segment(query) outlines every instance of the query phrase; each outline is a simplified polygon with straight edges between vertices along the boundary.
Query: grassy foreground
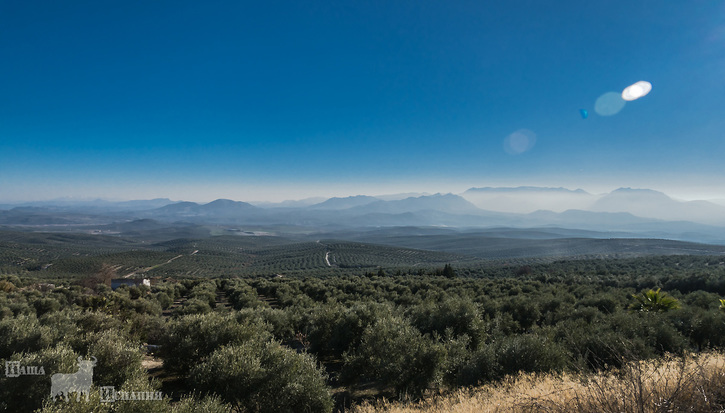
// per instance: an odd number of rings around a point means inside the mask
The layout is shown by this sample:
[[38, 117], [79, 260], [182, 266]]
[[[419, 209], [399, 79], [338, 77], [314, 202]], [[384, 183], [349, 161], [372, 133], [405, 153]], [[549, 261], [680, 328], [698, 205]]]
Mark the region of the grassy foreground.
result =
[[353, 408], [352, 413], [406, 413], [429, 412], [443, 413], [516, 412], [631, 412], [643, 413], [692, 411], [697, 412], [722, 412], [725, 408], [725, 355], [719, 352], [681, 357], [670, 356], [663, 359], [628, 363], [623, 368], [598, 374], [524, 374], [508, 378], [502, 382], [474, 388], [459, 390], [444, 396], [435, 396], [416, 403], [403, 404], [384, 400], [376, 403], [364, 403]]

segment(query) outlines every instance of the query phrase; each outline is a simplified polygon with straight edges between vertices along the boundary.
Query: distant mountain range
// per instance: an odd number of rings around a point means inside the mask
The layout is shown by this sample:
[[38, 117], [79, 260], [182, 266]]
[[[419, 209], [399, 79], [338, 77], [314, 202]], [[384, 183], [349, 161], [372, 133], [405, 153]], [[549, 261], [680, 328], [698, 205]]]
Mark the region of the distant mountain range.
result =
[[325, 200], [324, 202], [318, 203], [309, 207], [310, 209], [325, 210], [342, 210], [367, 205], [376, 202], [380, 202], [379, 199], [371, 196], [359, 195], [350, 197], [340, 198], [336, 197]]
[[725, 243], [725, 206], [705, 201], [678, 201], [663, 193], [647, 189], [622, 188], [607, 194], [595, 195], [579, 189], [528, 187], [511, 188], [471, 188], [460, 195], [446, 194], [377, 197], [362, 195], [343, 198], [332, 198], [319, 202], [308, 201], [253, 205], [246, 202], [221, 199], [209, 203], [175, 202], [165, 199], [120, 202], [64, 200], [1, 206], [0, 225], [27, 227], [61, 227], [106, 225], [105, 230], [112, 231], [112, 225], [144, 220], [135, 231], [148, 227], [187, 225], [204, 225], [301, 227], [311, 231], [334, 231], [348, 228], [413, 227], [486, 228], [498, 227], [519, 228], [565, 228], [608, 233], [624, 233], [642, 236]]
[[573, 209], [579, 209], [586, 210], [597, 200], [597, 196], [580, 189], [574, 190], [563, 188], [555, 188], [522, 186], [524, 187], [496, 187], [470, 188], [461, 195], [481, 209], [493, 211], [520, 213], [528, 213], [540, 210], [547, 210], [558, 212]]
[[155, 209], [177, 202], [164, 198], [160, 198], [149, 200], [142, 200], [120, 201], [116, 202], [99, 199], [91, 200], [78, 200], [71, 198], [61, 198], [55, 200], [28, 202], [13, 204], [0, 205], [0, 210], [5, 210], [22, 207], [37, 207], [55, 210], [61, 210], [65, 211], [70, 210], [77, 211], [81, 209], [85, 211], [93, 210], [97, 210], [105, 212], [112, 211], [133, 211]]
[[180, 219], [189, 218], [193, 220], [198, 220], [199, 218], [214, 219], [234, 219], [252, 214], [258, 214], [262, 209], [247, 203], [225, 199], [219, 199], [207, 204], [199, 204], [191, 202], [182, 202], [171, 204], [155, 209], [147, 211], [142, 214], [156, 218], [163, 218]]
[[600, 198], [589, 209], [596, 212], [628, 212], [634, 215], [665, 220], [684, 220], [713, 225], [725, 225], [725, 207], [708, 201], [677, 201], [660, 192], [644, 189], [620, 188]]
[[607, 194], [595, 195], [580, 189], [574, 190], [562, 188], [529, 187], [503, 188], [485, 188], [471, 188], [461, 195], [481, 209], [519, 213], [530, 213], [539, 210], [562, 212], [569, 210], [580, 210], [594, 212], [628, 213], [638, 217], [672, 221], [690, 221], [710, 225], [725, 226], [725, 206], [718, 203], [707, 201], [678, 201], [661, 192], [648, 189], [619, 188]]

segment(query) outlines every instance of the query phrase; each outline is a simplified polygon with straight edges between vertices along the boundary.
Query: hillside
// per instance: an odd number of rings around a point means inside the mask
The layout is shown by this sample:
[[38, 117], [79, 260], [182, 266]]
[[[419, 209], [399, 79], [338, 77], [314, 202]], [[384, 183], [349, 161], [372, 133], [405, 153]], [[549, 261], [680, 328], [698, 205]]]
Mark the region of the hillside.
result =
[[[337, 232], [286, 237], [266, 234], [210, 235], [211, 229], [194, 226], [168, 228], [154, 221], [134, 221], [116, 229], [127, 229], [126, 236], [64, 233], [40, 233], [0, 231], [0, 271], [27, 274], [40, 271], [49, 276], [59, 277], [88, 275], [104, 266], [113, 267], [119, 275], [143, 268], [154, 268], [145, 273], [150, 276], [203, 277], [282, 274], [293, 275], [361, 273], [383, 268], [393, 271], [403, 269], [434, 269], [449, 264], [464, 266], [503, 262], [546, 262], [559, 259], [618, 258], [670, 255], [725, 255], [725, 246], [692, 243], [661, 239], [603, 238], [604, 234], [559, 229], [543, 230], [522, 230], [501, 228], [484, 232], [459, 232], [443, 229], [405, 228], [364, 232]], [[182, 237], [169, 240], [173, 234]]]

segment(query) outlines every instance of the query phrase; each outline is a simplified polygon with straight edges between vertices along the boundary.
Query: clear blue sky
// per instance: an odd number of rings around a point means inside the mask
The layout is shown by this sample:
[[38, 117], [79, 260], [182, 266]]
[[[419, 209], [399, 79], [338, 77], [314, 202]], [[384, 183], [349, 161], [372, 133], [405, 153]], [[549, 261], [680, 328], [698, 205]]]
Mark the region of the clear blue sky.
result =
[[[306, 196], [368, 194], [396, 191], [462, 191], [471, 186], [541, 185], [602, 190], [625, 186], [651, 187], [678, 194], [725, 198], [725, 2], [719, 1], [455, 1], [347, 1], [297, 2], [79, 0], [59, 1], [2, 0], [0, 10], [0, 201], [47, 199], [65, 196], [127, 199], [157, 197], [201, 201], [222, 197], [243, 200], [300, 198]], [[654, 85], [649, 95], [626, 104], [616, 116], [598, 116], [593, 104], [605, 92], [616, 92], [641, 79]], [[506, 149], [507, 137], [524, 128], [535, 134], [535, 144], [520, 154]], [[581, 118], [579, 109], [588, 109], [589, 118]]]

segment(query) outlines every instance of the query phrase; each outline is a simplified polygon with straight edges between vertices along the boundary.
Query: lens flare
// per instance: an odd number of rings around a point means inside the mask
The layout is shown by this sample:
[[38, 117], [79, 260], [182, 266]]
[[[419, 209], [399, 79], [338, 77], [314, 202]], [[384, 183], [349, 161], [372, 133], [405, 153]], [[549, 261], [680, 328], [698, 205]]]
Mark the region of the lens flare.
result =
[[508, 154], [515, 155], [521, 154], [533, 148], [536, 141], [536, 134], [530, 130], [526, 129], [520, 129], [507, 136], [504, 141], [504, 149]]
[[598, 98], [595, 103], [595, 109], [596, 113], [602, 116], [611, 116], [617, 114], [625, 105], [627, 101], [623, 100], [619, 93], [615, 92], [607, 92]]
[[632, 101], [640, 98], [647, 95], [651, 91], [652, 87], [651, 83], [644, 81], [639, 81], [629, 86], [624, 89], [621, 95], [622, 99], [626, 101]]

